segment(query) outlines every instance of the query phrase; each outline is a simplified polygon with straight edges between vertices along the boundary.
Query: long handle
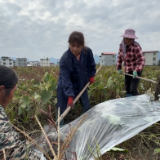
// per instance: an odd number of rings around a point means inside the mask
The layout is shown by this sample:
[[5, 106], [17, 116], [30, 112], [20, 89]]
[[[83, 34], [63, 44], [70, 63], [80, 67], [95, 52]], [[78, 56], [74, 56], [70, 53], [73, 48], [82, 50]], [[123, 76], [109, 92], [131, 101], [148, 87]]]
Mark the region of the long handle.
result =
[[[73, 103], [74, 105], [76, 103], [83, 93], [87, 88], [89, 86], [90, 82], [89, 81], [77, 96], [74, 100]], [[71, 106], [68, 106], [61, 116], [60, 116], [58, 120], [57, 118], [56, 124], [59, 122], [57, 121], [61, 122], [62, 120], [68, 113], [71, 109]], [[100, 66], [96, 72], [96, 75], [98, 73], [102, 66]]]
[[[157, 84], [157, 82], [150, 79], [149, 79], [142, 77], [136, 76], [136, 78], [144, 80], [150, 82]], [[123, 73], [126, 75], [134, 77], [133, 76], [133, 75], [127, 73]]]

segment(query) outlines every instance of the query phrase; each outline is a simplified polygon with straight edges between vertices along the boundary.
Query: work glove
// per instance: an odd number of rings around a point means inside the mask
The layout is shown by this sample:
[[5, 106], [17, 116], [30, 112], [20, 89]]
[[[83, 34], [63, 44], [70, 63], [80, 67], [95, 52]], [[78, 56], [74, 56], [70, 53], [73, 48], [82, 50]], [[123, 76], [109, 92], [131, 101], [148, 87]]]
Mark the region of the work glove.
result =
[[90, 84], [94, 83], [94, 76], [89, 78]]
[[73, 97], [68, 97], [68, 100], [67, 107], [71, 106], [72, 109], [73, 107]]
[[136, 78], [137, 75], [138, 77], [137, 72], [137, 71], [133, 71], [133, 78]]
[[118, 70], [117, 70], [119, 74], [122, 74], [122, 70], [120, 69]]

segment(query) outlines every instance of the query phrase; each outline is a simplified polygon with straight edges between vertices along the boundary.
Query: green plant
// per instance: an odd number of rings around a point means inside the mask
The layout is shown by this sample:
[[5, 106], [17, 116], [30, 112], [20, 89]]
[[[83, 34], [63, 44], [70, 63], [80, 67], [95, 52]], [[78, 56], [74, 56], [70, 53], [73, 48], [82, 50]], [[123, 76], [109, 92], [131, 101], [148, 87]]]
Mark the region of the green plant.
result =
[[100, 150], [100, 148], [97, 142], [95, 142], [96, 144], [96, 149], [95, 147], [96, 152], [94, 151], [93, 150], [89, 145], [88, 143], [87, 145], [89, 150], [94, 159], [95, 160], [102, 160], [102, 156]]

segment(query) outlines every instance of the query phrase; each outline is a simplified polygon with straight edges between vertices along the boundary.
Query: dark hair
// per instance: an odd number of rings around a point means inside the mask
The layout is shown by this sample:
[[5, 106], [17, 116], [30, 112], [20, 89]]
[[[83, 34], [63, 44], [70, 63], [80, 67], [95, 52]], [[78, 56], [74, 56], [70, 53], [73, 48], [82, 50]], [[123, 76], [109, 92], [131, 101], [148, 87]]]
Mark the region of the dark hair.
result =
[[1, 65], [0, 66], [0, 86], [3, 85], [5, 86], [6, 94], [6, 96], [8, 96], [11, 90], [15, 87], [18, 82], [18, 78], [15, 72], [11, 69], [5, 66]]
[[71, 33], [68, 40], [69, 44], [72, 44], [76, 42], [78, 45], [85, 46], [84, 36], [83, 33], [76, 31], [75, 31]]

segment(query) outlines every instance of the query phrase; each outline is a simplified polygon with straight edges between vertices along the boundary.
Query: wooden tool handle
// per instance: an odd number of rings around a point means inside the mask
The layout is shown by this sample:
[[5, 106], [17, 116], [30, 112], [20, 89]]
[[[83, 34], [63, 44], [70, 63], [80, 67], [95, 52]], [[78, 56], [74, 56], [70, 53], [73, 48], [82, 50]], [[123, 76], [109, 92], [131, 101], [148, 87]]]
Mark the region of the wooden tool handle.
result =
[[[157, 82], [150, 79], [149, 79], [142, 77], [136, 76], [136, 78], [144, 80], [150, 82], [157, 84]], [[126, 75], [134, 77], [133, 76], [133, 75], [127, 73], [123, 73]]]
[[[90, 82], [89, 81], [77, 96], [74, 100], [73, 103], [74, 105], [76, 103], [83, 93], [87, 88], [89, 86]], [[56, 122], [57, 125], [58, 121], [61, 122], [62, 120], [68, 113], [71, 109], [71, 106], [68, 106], [66, 109]], [[96, 75], [98, 73], [102, 66], [100, 66], [96, 72]]]

